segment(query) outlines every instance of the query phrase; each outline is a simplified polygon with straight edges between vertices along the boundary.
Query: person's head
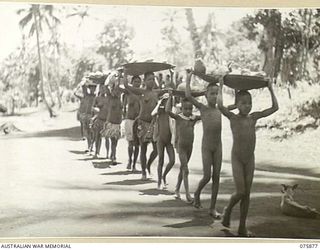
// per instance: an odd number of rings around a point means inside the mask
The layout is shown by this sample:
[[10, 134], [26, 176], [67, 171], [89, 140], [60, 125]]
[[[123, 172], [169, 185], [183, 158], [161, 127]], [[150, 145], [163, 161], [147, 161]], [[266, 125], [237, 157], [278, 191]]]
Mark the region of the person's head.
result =
[[240, 90], [242, 91], [237, 92], [236, 97], [236, 105], [238, 109], [240, 114], [243, 115], [247, 115], [250, 113], [252, 106], [252, 99], [251, 95], [248, 91], [244, 90]]
[[141, 78], [140, 77], [136, 75], [137, 76], [133, 76], [131, 80], [131, 82], [132, 86], [136, 88], [140, 88], [141, 84]]
[[155, 85], [155, 76], [153, 72], [146, 72], [144, 75], [144, 81], [146, 89], [153, 89]]
[[207, 85], [205, 96], [207, 100], [209, 106], [215, 106], [217, 101], [218, 91], [219, 93], [219, 87], [214, 83], [209, 83], [208, 87]]
[[182, 101], [182, 111], [183, 115], [187, 116], [188, 117], [192, 115], [193, 106], [191, 102], [187, 99], [185, 97]]

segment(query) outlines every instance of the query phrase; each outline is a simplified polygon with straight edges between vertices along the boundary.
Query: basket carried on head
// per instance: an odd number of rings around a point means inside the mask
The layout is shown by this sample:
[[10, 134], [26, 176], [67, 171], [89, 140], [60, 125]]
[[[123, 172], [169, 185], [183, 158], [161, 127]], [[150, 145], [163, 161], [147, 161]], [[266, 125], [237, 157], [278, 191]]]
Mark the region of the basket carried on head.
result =
[[172, 69], [176, 66], [166, 63], [154, 62], [150, 62], [146, 61], [148, 62], [138, 62], [128, 63], [121, 66], [127, 70], [127, 74], [130, 75], [134, 76], [137, 75], [142, 75], [148, 72], [155, 72], [165, 70]]

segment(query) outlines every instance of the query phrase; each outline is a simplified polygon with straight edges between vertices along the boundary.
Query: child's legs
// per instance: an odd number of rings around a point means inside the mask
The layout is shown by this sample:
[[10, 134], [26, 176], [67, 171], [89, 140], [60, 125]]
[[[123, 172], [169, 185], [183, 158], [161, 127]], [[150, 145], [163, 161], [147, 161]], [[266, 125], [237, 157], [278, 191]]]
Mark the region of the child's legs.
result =
[[203, 146], [202, 148], [202, 156], [203, 172], [203, 176], [199, 183], [197, 190], [196, 190], [194, 195], [195, 197], [195, 205], [200, 205], [200, 195], [202, 190], [206, 184], [210, 181], [211, 173], [211, 168], [213, 160], [213, 155], [211, 151], [206, 149]]
[[213, 210], [215, 209], [217, 196], [219, 188], [220, 175], [222, 160], [222, 145], [220, 145], [213, 154], [213, 163], [212, 182], [212, 187], [211, 202], [210, 209]]
[[139, 145], [135, 145], [134, 148], [134, 156], [133, 165], [133, 169], [135, 169], [136, 162], [139, 154]]
[[158, 159], [158, 169], [157, 167], [158, 175], [158, 187], [160, 187], [162, 179], [162, 172], [164, 161], [164, 144], [160, 141], [157, 142]]
[[242, 199], [240, 205], [240, 217], [239, 232], [241, 233], [245, 233], [247, 232], [246, 227], [246, 220], [248, 212], [250, 200], [250, 193], [253, 180], [255, 164], [255, 161], [253, 156], [252, 158], [247, 164], [245, 167], [245, 194]]
[[164, 172], [163, 177], [164, 184], [166, 184], [166, 177], [169, 172], [172, 168], [175, 162], [175, 154], [173, 145], [170, 142], [166, 147], [166, 153], [167, 151], [169, 161], [166, 167]]
[[128, 163], [128, 167], [131, 167], [132, 160], [133, 148], [133, 143], [132, 141], [128, 141], [128, 155], [129, 159]]
[[141, 142], [140, 151], [140, 159], [142, 171], [142, 176], [145, 177], [146, 173], [146, 156], [148, 143], [146, 142]]
[[81, 136], [83, 139], [84, 135], [84, 129], [83, 122], [80, 122], [80, 128]]
[[100, 152], [101, 144], [102, 138], [101, 140], [101, 136], [99, 132], [96, 132], [95, 139], [96, 152], [95, 153], [97, 156]]
[[181, 168], [184, 185], [187, 199], [191, 198], [190, 195], [189, 188], [188, 177], [189, 173], [188, 166], [188, 162], [190, 158], [191, 154], [189, 150], [184, 150], [180, 148], [179, 151], [179, 157], [181, 166], [179, 167]]
[[180, 166], [178, 177], [176, 188], [176, 190], [174, 191], [179, 192], [180, 190], [181, 185], [183, 178], [183, 173], [181, 168]]
[[232, 209], [239, 201], [241, 199], [242, 199], [245, 193], [245, 179], [244, 174], [245, 176], [243, 164], [238, 160], [236, 156], [232, 155], [234, 154], [232, 153], [231, 161], [232, 165], [232, 169], [234, 182], [236, 187], [236, 192], [232, 194], [228, 205], [225, 210], [224, 220], [223, 224], [225, 222], [229, 222]]
[[109, 144], [109, 138], [107, 137], [105, 137], [105, 141], [106, 155], [108, 159], [109, 153], [109, 146], [110, 142]]
[[111, 157], [113, 160], [116, 159], [116, 151], [118, 139], [116, 138], [111, 138]]
[[153, 150], [150, 155], [148, 160], [147, 167], [149, 174], [150, 172], [151, 168], [150, 170], [151, 165], [157, 156], [158, 154], [157, 150], [157, 146], [156, 142], [152, 142]]

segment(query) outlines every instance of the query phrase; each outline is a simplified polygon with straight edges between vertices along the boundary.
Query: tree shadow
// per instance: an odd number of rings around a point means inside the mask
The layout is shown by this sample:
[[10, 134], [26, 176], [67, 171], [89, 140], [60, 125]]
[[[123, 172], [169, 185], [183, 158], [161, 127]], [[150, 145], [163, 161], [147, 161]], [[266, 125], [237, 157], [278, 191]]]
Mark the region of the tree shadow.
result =
[[[274, 173], [288, 174], [301, 175], [316, 177], [320, 178], [320, 174], [318, 166], [316, 166], [313, 168], [305, 168], [305, 169], [298, 165], [289, 166], [282, 164], [284, 163], [278, 164], [276, 164], [260, 162], [259, 163], [255, 163], [255, 170], [259, 170]], [[223, 160], [224, 163], [231, 164], [231, 160]]]
[[178, 228], [198, 227], [209, 226], [214, 222], [213, 218], [209, 216], [210, 215], [206, 212], [197, 210], [193, 213], [193, 217], [192, 219], [185, 222], [172, 224], [163, 226], [163, 227]]
[[149, 195], [153, 196], [164, 195], [174, 195], [174, 193], [167, 190], [152, 188], [152, 189], [139, 190], [139, 195]]
[[114, 182], [110, 182], [102, 184], [105, 185], [127, 185], [129, 186], [140, 185], [154, 183], [156, 183], [156, 181], [149, 179], [145, 180], [137, 179], [132, 179], [130, 180], [125, 180]]
[[77, 140], [81, 139], [79, 130], [80, 132], [79, 126], [74, 126], [76, 127], [64, 128], [65, 129], [48, 130], [44, 131], [36, 132], [21, 134], [14, 134], [7, 137], [5, 137], [9, 139], [14, 138], [39, 138], [50, 137], [48, 138], [54, 137], [63, 138], [69, 140]]

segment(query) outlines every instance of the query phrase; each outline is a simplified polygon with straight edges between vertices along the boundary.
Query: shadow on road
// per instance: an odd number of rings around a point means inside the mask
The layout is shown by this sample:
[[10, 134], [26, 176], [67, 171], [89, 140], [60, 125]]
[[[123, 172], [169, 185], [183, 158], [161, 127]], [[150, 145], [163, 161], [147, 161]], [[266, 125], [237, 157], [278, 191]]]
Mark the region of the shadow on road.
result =
[[149, 179], [145, 180], [137, 179], [132, 179], [130, 180], [125, 180], [121, 181], [113, 182], [104, 183], [104, 185], [130, 185], [128, 186], [139, 185], [146, 184], [155, 183], [156, 181]]
[[204, 213], [203, 211], [197, 211], [193, 213], [193, 217], [192, 219], [185, 222], [166, 225], [163, 227], [178, 228], [196, 227], [205, 226], [209, 226], [214, 222], [212, 218], [210, 217], [208, 213]]
[[151, 189], [139, 190], [139, 195], [150, 195], [154, 196], [161, 195], [174, 195], [174, 193], [167, 190], [163, 190], [163, 189], [161, 190], [155, 188]]
[[22, 138], [34, 138], [53, 137], [62, 138], [68, 140], [79, 140], [81, 139], [80, 134], [80, 130], [79, 126], [74, 126], [76, 127], [64, 128], [65, 129], [50, 130], [32, 133], [18, 134], [14, 134], [4, 137], [3, 138], [3, 139]]
[[113, 176], [116, 175], [135, 175], [139, 174], [140, 176], [141, 172], [142, 171], [134, 171], [134, 172], [130, 170], [126, 170], [128, 171], [120, 171], [109, 173], [102, 173], [101, 175]]
[[70, 153], [81, 155], [85, 154], [85, 151], [73, 150], [69, 150]]
[[94, 168], [101, 169], [111, 168], [111, 166], [110, 162], [92, 162]]

